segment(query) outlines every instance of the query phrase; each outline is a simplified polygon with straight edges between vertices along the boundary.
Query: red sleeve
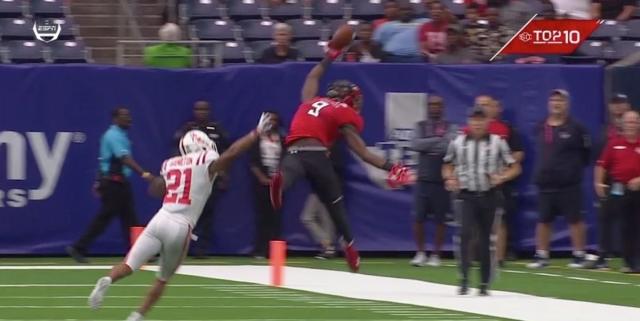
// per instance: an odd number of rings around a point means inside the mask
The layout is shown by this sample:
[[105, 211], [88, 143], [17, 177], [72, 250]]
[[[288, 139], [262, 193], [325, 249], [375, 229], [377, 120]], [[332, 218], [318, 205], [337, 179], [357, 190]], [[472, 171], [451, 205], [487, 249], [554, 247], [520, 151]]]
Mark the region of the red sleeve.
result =
[[336, 120], [339, 127], [347, 125], [353, 125], [359, 133], [364, 129], [364, 121], [362, 117], [353, 109], [349, 107], [337, 107], [336, 110], [337, 111], [336, 116]]
[[423, 23], [419, 30], [419, 41], [422, 42], [426, 42], [428, 38], [427, 36], [429, 27], [429, 22]]
[[603, 150], [596, 164], [601, 167], [605, 169], [609, 169], [611, 164], [611, 160], [613, 151], [613, 147], [615, 144], [615, 140], [609, 140], [606, 146]]

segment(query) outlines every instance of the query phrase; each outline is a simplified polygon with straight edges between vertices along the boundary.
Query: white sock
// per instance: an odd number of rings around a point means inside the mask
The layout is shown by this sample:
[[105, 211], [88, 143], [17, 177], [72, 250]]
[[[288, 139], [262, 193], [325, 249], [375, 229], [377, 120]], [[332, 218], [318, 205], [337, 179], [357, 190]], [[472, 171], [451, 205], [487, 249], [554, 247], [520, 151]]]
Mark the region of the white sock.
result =
[[539, 258], [545, 259], [548, 259], [549, 257], [549, 252], [545, 250], [538, 250], [537, 249], [536, 254]]

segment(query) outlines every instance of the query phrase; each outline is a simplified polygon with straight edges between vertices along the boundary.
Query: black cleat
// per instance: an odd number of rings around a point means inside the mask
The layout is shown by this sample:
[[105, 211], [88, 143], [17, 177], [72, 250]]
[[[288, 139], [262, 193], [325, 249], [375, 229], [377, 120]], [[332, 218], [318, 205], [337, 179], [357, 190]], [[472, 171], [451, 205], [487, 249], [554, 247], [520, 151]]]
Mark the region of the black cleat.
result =
[[489, 294], [488, 289], [486, 285], [481, 285], [479, 288], [478, 296], [489, 296]]
[[84, 264], [89, 263], [88, 259], [78, 251], [75, 247], [71, 246], [67, 246], [65, 249], [68, 255], [72, 257], [77, 263], [81, 263]]
[[458, 295], [467, 295], [469, 293], [469, 289], [466, 281], [463, 281], [461, 284], [460, 288], [458, 290]]

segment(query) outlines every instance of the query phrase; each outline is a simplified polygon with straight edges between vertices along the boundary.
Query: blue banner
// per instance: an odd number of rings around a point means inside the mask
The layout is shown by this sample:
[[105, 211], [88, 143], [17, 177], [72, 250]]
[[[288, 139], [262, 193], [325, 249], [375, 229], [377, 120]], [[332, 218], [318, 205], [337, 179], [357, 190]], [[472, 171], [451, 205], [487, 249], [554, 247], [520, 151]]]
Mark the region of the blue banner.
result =
[[[143, 167], [157, 170], [172, 149], [172, 135], [181, 124], [189, 119], [194, 100], [205, 100], [211, 102], [214, 118], [224, 124], [233, 137], [239, 137], [253, 127], [262, 110], [277, 110], [288, 123], [299, 103], [301, 85], [312, 64], [293, 64], [232, 66], [214, 70], [165, 70], [84, 65], [0, 66], [0, 86], [3, 90], [0, 115], [0, 254], [62, 254], [64, 247], [80, 236], [98, 210], [99, 202], [90, 191], [96, 172], [99, 139], [110, 123], [110, 111], [119, 105], [131, 109], [133, 121], [129, 134], [133, 144], [133, 156]], [[505, 109], [505, 116], [522, 134], [526, 148], [524, 174], [519, 181], [521, 196], [514, 234], [521, 249], [531, 249], [537, 213], [535, 188], [531, 185], [531, 174], [535, 150], [532, 141], [533, 126], [545, 117], [548, 94], [553, 88], [566, 88], [571, 94], [572, 115], [597, 135], [604, 121], [603, 95], [603, 70], [597, 66], [489, 66], [485, 65], [461, 66], [370, 64], [338, 64], [326, 75], [323, 89], [330, 80], [346, 78], [362, 86], [365, 99], [363, 114], [366, 124], [363, 136], [370, 148], [382, 150], [393, 158], [411, 159], [402, 136], [388, 133], [402, 133], [407, 128], [388, 128], [395, 123], [389, 113], [392, 93], [437, 93], [445, 99], [447, 119], [463, 124], [465, 112], [478, 94], [487, 93], [501, 100]], [[414, 249], [411, 233], [412, 190], [391, 191], [380, 188], [372, 174], [358, 160], [348, 157], [345, 193], [350, 222], [361, 250], [409, 251]], [[212, 251], [221, 254], [248, 253], [252, 248], [254, 231], [253, 184], [245, 156], [232, 168], [230, 187], [217, 204], [214, 225], [215, 230]], [[282, 217], [284, 236], [294, 250], [316, 248], [298, 218], [309, 188], [303, 185], [286, 195], [286, 207]], [[133, 181], [138, 219], [145, 224], [161, 205], [159, 201], [147, 196], [145, 183], [134, 176]], [[113, 223], [95, 243], [91, 253], [122, 253], [125, 249], [117, 222]], [[584, 186], [591, 244], [595, 241], [593, 199], [590, 168]], [[554, 249], [567, 249], [569, 244], [566, 226], [559, 220], [553, 243]]]

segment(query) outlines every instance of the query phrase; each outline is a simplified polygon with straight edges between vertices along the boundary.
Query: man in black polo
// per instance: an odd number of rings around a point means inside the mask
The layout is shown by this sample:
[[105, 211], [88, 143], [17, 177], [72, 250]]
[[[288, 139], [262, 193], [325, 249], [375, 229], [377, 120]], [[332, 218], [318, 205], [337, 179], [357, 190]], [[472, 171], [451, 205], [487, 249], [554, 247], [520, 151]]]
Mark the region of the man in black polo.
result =
[[[451, 208], [450, 196], [443, 186], [442, 170], [443, 159], [450, 141], [457, 136], [457, 128], [444, 119], [444, 100], [439, 96], [429, 94], [427, 104], [427, 119], [417, 123], [414, 132], [414, 136], [411, 142], [411, 148], [419, 153], [418, 174], [415, 190], [415, 203], [414, 208], [415, 220], [413, 226], [414, 238], [416, 243], [417, 251], [410, 264], [414, 266], [440, 266], [440, 253], [445, 237], [446, 230], [445, 219]], [[432, 255], [428, 259], [425, 250], [425, 228], [424, 223], [428, 218], [432, 220], [435, 226], [433, 249]]]
[[[225, 129], [217, 122], [210, 120], [211, 109], [209, 103], [205, 101], [195, 101], [193, 109], [193, 119], [184, 124], [174, 135], [174, 146], [178, 146], [178, 143], [185, 133], [191, 130], [199, 130], [207, 134], [209, 138], [215, 142], [219, 153], [221, 154], [229, 147], [229, 142], [228, 135]], [[194, 230], [194, 234], [198, 235], [198, 240], [194, 245], [194, 254], [195, 258], [205, 258], [211, 244], [215, 201], [227, 187], [228, 179], [226, 175], [219, 175], [213, 187], [213, 191], [204, 207], [202, 214]], [[180, 153], [176, 150], [176, 154]]]
[[129, 110], [123, 107], [118, 107], [112, 113], [112, 124], [102, 137], [100, 143], [99, 171], [94, 190], [101, 200], [101, 207], [98, 214], [92, 221], [83, 236], [72, 245], [66, 248], [67, 253], [78, 263], [89, 263], [85, 256], [93, 240], [101, 234], [114, 217], [120, 216], [121, 225], [125, 246], [130, 246], [130, 228], [136, 224], [137, 220], [135, 212], [133, 194], [128, 178], [133, 170], [148, 182], [154, 178], [150, 173], [142, 169], [132, 157], [131, 144], [126, 131], [130, 128], [132, 119]]
[[481, 264], [481, 280], [478, 294], [486, 297], [492, 272], [490, 243], [491, 235], [494, 230], [497, 202], [496, 188], [520, 174], [521, 170], [520, 165], [513, 158], [506, 142], [499, 136], [488, 133], [488, 119], [481, 107], [474, 107], [469, 115], [468, 124], [468, 133], [457, 136], [449, 145], [442, 169], [442, 175], [445, 180], [445, 187], [451, 192], [456, 193], [461, 205], [458, 211], [460, 227], [459, 238], [459, 264], [462, 278], [459, 294], [464, 295], [468, 294], [468, 275], [471, 264], [470, 255], [470, 244], [473, 233], [477, 235], [479, 257]]
[[542, 125], [538, 129], [536, 136], [538, 150], [536, 163], [535, 182], [539, 191], [539, 222], [536, 229], [536, 254], [533, 262], [526, 266], [530, 268], [543, 268], [548, 265], [549, 255], [549, 247], [552, 230], [552, 223], [557, 215], [565, 215], [569, 224], [574, 259], [568, 266], [574, 268], [583, 268], [585, 258], [586, 228], [584, 221], [582, 206], [582, 185], [584, 168], [589, 164], [590, 160], [591, 139], [585, 127], [569, 117], [569, 109], [570, 97], [567, 91], [562, 89], [556, 89], [550, 94], [548, 106], [549, 115]]

